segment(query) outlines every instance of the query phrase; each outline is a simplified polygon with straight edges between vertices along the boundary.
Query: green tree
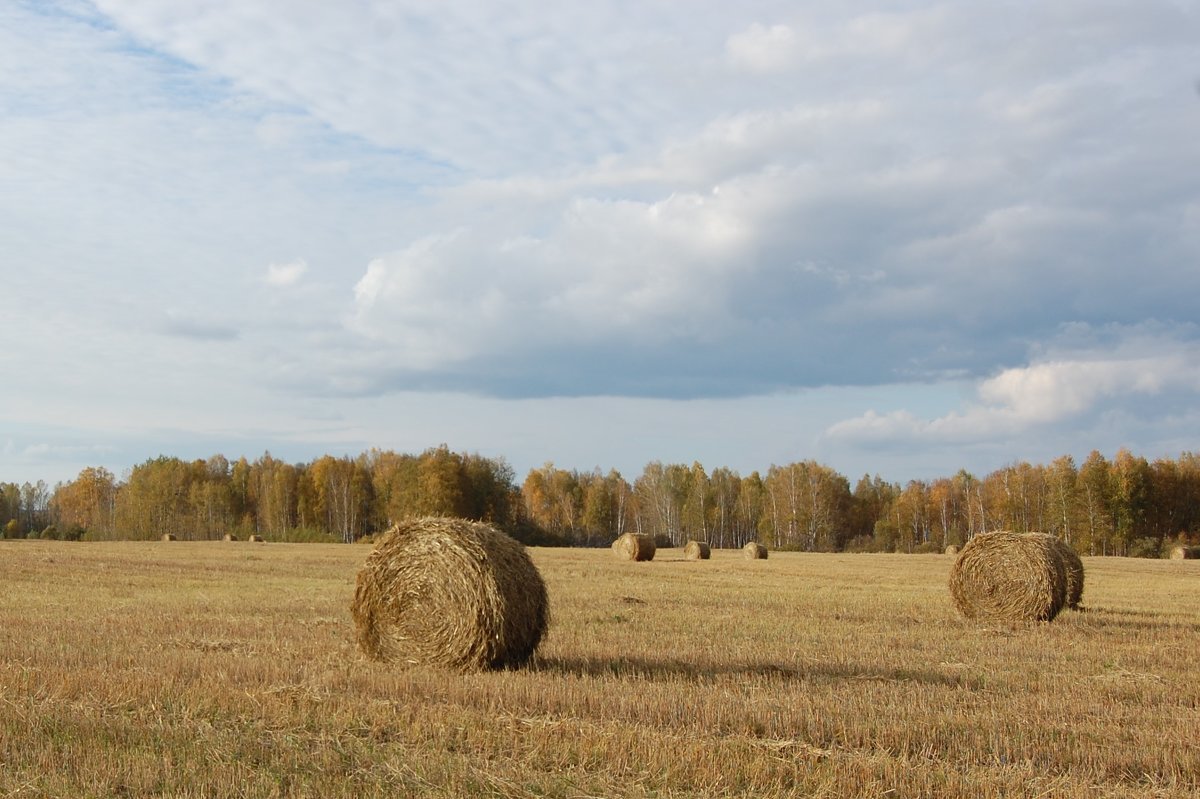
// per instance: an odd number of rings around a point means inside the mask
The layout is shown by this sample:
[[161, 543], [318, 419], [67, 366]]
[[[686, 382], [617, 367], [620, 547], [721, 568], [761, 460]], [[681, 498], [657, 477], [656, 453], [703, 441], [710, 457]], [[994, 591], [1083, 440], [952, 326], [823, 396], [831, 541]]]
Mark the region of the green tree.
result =
[[134, 467], [118, 494], [115, 509], [116, 527], [122, 535], [138, 539], [152, 539], [168, 533], [185, 539], [194, 537], [190, 524], [190, 487], [192, 475], [189, 465], [178, 458], [159, 456]]
[[[1126, 449], [1121, 448], [1111, 464], [1113, 509], [1116, 547], [1120, 555], [1129, 554], [1136, 540], [1150, 537], [1146, 522], [1149, 511], [1149, 502], [1151, 494], [1151, 469], [1145, 458], [1135, 456]], [[1162, 541], [1155, 541], [1150, 548], [1156, 555]]]
[[1099, 451], [1093, 450], [1080, 468], [1077, 482], [1083, 528], [1080, 532], [1081, 549], [1092, 554], [1111, 554], [1115, 535], [1114, 517], [1111, 511], [1113, 496], [1113, 485], [1109, 463]]

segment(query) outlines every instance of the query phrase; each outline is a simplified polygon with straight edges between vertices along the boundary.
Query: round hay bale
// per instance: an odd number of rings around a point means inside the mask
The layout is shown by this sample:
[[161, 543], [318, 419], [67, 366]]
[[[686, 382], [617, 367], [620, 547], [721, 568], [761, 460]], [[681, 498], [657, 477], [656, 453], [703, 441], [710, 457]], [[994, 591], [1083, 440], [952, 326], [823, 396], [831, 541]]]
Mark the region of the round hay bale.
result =
[[960, 549], [955, 545], [949, 545], [944, 549], [944, 554], [949, 555], [957, 555]]
[[744, 558], [754, 560], [768, 558], [768, 551], [765, 545], [755, 542], [749, 542], [743, 548]]
[[707, 542], [693, 541], [689, 541], [684, 550], [685, 559], [690, 560], [703, 560], [711, 558], [711, 551], [710, 546]]
[[167, 533], [162, 535], [161, 540], [164, 541], [175, 541], [177, 537], [173, 534]]
[[649, 561], [653, 559], [656, 551], [656, 546], [651, 536], [632, 533], [625, 533], [614, 541], [612, 548], [615, 555], [621, 560], [640, 561]]
[[236, 535], [226, 533], [223, 538], [224, 541], [237, 541], [238, 539]]
[[263, 536], [255, 534], [252, 534], [247, 537], [247, 541], [252, 542], [264, 542], [265, 540]]
[[1004, 531], [979, 534], [963, 547], [951, 569], [949, 587], [955, 607], [964, 617], [998, 621], [1050, 621], [1059, 613], [1066, 601], [1066, 577], [1062, 558], [1047, 536], [1027, 536]]
[[1200, 546], [1177, 545], [1170, 550], [1169, 558], [1173, 560], [1200, 559]]
[[452, 518], [413, 518], [392, 526], [378, 541], [357, 576], [355, 595], [351, 606], [359, 647], [371, 659], [392, 662], [424, 663], [465, 671], [521, 667], [532, 657], [549, 622], [549, 607], [545, 584], [522, 544], [487, 524]]
[[1059, 555], [1062, 561], [1066, 583], [1066, 592], [1065, 607], [1076, 610], [1080, 606], [1084, 585], [1084, 567], [1080, 557], [1071, 546], [1054, 536], [1040, 533], [1029, 533], [1028, 536], [1044, 536]]

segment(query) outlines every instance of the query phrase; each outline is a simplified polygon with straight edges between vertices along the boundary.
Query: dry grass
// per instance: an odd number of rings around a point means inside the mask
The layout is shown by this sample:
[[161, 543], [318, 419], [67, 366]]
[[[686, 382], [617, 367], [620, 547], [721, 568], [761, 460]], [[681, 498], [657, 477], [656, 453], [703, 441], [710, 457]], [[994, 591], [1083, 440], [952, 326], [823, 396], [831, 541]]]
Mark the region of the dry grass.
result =
[[1087, 558], [1088, 612], [1064, 614], [1052, 625], [964, 623], [945, 600], [950, 560], [940, 555], [833, 555], [774, 552], [769, 561], [751, 564], [739, 552], [717, 550], [702, 570], [680, 558], [624, 564], [597, 550], [531, 550], [546, 581], [555, 621], [530, 669], [463, 675], [427, 667], [395, 668], [359, 656], [348, 608], [367, 547], [281, 543], [255, 549], [206, 544], [3, 542], [0, 548], [0, 796], [29, 797], [469, 797], [1057, 797], [1200, 797], [1200, 682], [1195, 679], [1200, 563]]
[[536, 650], [549, 621], [548, 597], [541, 577], [522, 544], [486, 524], [451, 518], [408, 519], [391, 528], [377, 543], [358, 574], [352, 610], [360, 649], [375, 660], [432, 664], [467, 671], [524, 666]]

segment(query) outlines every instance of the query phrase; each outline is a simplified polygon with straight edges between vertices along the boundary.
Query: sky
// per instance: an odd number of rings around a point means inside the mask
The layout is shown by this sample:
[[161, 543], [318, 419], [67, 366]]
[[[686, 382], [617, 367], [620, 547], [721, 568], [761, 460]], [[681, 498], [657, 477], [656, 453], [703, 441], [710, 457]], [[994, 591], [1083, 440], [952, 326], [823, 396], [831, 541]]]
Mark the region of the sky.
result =
[[1200, 448], [1200, 5], [1184, 0], [774, 2], [371, 0], [6, 0], [0, 13], [0, 482], [67, 481], [91, 465], [122, 474], [150, 457], [273, 456], [295, 462], [377, 448], [416, 453], [437, 445], [507, 460], [521, 481], [531, 467], [618, 470], [632, 481], [651, 460], [753, 471], [812, 458], [845, 474], [908, 481], [1127, 448], [1152, 460]]

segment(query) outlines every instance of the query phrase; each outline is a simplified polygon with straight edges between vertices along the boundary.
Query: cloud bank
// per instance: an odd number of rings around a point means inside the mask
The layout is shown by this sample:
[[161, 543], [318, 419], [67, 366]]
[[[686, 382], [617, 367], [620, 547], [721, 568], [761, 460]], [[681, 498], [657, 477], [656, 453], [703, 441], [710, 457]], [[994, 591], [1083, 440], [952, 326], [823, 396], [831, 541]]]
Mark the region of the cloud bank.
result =
[[[796, 447], [829, 447], [832, 456], [913, 441], [970, 446], [1034, 435], [1074, 449], [1106, 424], [1144, 442], [1176, 442], [1196, 400], [1193, 298], [1200, 293], [1200, 208], [1193, 175], [1200, 174], [1200, 11], [1174, 2], [945, 5], [913, 1], [850, 7], [762, 0], [738, 4], [608, 4], [558, 8], [526, 2], [298, 4], [284, 13], [269, 0], [64, 0], [0, 8], [0, 249], [4, 254], [0, 315], [21, 340], [9, 367], [52, 397], [74, 397], [82, 386], [142, 386], [151, 400], [124, 412], [114, 388], [111, 407], [55, 407], [57, 414], [186, 429], [189, 411], [212, 429], [248, 435], [286, 406], [299, 429], [311, 418], [353, 420], [359, 408], [415, 396], [467, 396], [491, 403], [622, 398], [632, 406], [719, 402], [727, 412], [770, 398], [855, 397], [841, 413], [793, 434]], [[49, 399], [0, 401], [0, 424], [51, 424]], [[444, 402], [421, 406], [432, 445], [460, 428], [436, 411]], [[346, 421], [343, 440], [380, 439]]]

